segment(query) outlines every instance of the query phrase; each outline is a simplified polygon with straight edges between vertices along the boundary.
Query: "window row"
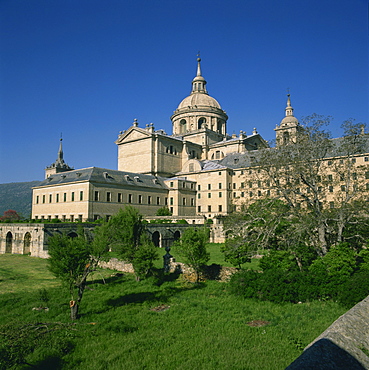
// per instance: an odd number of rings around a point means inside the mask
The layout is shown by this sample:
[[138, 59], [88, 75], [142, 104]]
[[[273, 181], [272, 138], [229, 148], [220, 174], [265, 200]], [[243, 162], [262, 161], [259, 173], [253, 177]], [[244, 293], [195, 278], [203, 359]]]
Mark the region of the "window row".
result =
[[[207, 205], [207, 209], [206, 207], [204, 211], [202, 207], [202, 206], [199, 205], [197, 208], [197, 212], [199, 213], [206, 212], [213, 212], [212, 209], [212, 205]], [[217, 212], [223, 212], [223, 205], [218, 205], [217, 210]], [[215, 210], [214, 211], [215, 213]]]
[[51, 194], [45, 195], [46, 194], [36, 196], [35, 203], [38, 204], [42, 203], [42, 204], [55, 202], [56, 203], [62, 202], [73, 201], [72, 202], [77, 200], [82, 201], [84, 200], [84, 192], [80, 190], [78, 194], [78, 192], [62, 193]]
[[35, 219], [36, 220], [42, 220], [40, 221], [46, 220], [50, 221], [55, 220], [60, 220], [64, 222], [68, 221], [72, 222], [79, 221], [77, 222], [82, 222], [83, 220], [83, 215], [68, 215], [70, 216], [65, 215], [61, 215], [61, 217], [58, 216], [60, 215], [50, 215], [44, 216], [46, 215], [37, 216], [36, 214]]

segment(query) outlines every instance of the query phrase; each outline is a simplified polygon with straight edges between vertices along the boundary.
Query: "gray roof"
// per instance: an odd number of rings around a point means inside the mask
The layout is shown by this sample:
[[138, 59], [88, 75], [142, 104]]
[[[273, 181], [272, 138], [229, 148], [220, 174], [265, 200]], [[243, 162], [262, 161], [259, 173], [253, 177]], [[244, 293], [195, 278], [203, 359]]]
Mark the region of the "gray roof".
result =
[[113, 170], [95, 167], [86, 168], [54, 174], [42, 181], [38, 186], [38, 187], [62, 184], [66, 184], [76, 182], [89, 182], [103, 184], [114, 184], [124, 186], [134, 186], [161, 189], [166, 189], [167, 187], [164, 182], [163, 178], [150, 175], [140, 174], [122, 171]]

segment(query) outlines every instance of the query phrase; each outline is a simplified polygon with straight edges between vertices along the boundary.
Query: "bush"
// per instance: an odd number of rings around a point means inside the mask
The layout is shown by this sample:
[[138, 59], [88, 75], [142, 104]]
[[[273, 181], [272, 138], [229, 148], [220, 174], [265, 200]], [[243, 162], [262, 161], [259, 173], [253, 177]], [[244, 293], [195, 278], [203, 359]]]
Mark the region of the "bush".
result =
[[254, 270], [241, 270], [234, 274], [233, 274], [229, 282], [229, 291], [233, 294], [241, 296], [245, 298], [257, 298], [259, 289], [259, 282], [261, 274]]
[[188, 224], [188, 222], [186, 220], [182, 219], [181, 220], [177, 220], [176, 223], [177, 224]]
[[362, 270], [352, 275], [350, 279], [343, 285], [338, 297], [338, 302], [344, 306], [350, 308], [365, 298], [369, 295], [369, 270]]

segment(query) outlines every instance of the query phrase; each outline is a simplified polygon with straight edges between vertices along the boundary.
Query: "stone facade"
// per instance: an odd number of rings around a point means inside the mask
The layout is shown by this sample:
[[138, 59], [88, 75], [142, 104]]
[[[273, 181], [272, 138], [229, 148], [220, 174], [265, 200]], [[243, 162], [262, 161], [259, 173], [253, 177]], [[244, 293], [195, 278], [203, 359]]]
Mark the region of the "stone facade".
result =
[[[91, 221], [100, 218], [108, 218], [125, 205], [129, 204], [137, 208], [146, 217], [154, 217], [159, 207], [168, 207], [174, 217], [179, 218], [200, 216], [203, 220], [220, 218], [241, 207], [278, 191], [270, 182], [261, 176], [255, 160], [265, 150], [275, 150], [296, 140], [302, 128], [294, 115], [290, 97], [288, 93], [285, 115], [275, 129], [277, 148], [269, 148], [268, 143], [260, 136], [254, 127], [248, 135], [245, 131], [231, 135], [227, 135], [227, 124], [228, 116], [215, 99], [209, 95], [206, 86], [207, 82], [202, 75], [200, 59], [197, 60], [197, 74], [193, 80], [190, 95], [184, 98], [171, 116], [173, 131], [171, 136], [160, 129], [156, 130], [152, 123], [140, 128], [137, 120], [126, 130], [120, 132], [115, 142], [118, 148], [118, 171], [93, 167], [73, 171], [64, 161], [62, 149], [60, 144], [57, 161], [46, 169], [46, 179], [33, 190], [32, 219], [51, 219]], [[347, 186], [337, 176], [332, 169], [343, 160], [337, 153], [330, 153], [324, 159], [321, 167], [323, 187], [327, 188], [324, 207], [333, 207], [337, 197], [343, 196]], [[349, 160], [355, 165], [350, 170], [357, 178], [350, 185], [359, 186], [363, 193], [369, 192], [369, 136], [363, 132], [362, 137], [365, 141], [365, 148], [359, 153], [351, 155]], [[310, 190], [302, 187], [302, 192]], [[217, 233], [216, 239], [221, 240]], [[334, 139], [337, 143], [341, 139]]]

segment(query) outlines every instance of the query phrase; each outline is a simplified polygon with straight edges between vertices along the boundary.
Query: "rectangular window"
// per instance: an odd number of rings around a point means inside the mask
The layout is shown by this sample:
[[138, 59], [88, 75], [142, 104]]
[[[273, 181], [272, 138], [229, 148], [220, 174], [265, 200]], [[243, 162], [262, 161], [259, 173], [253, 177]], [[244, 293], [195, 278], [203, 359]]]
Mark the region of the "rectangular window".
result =
[[49, 194], [49, 203], [52, 203], [52, 194]]
[[160, 205], [160, 197], [157, 197], [156, 202], [157, 205]]
[[208, 190], [211, 190], [211, 184], [208, 184]]
[[83, 215], [78, 215], [78, 221], [81, 222], [82, 222], [82, 219]]
[[83, 191], [80, 191], [80, 201], [83, 201]]
[[211, 212], [211, 205], [208, 205], [208, 212]]
[[186, 204], [186, 198], [183, 198], [182, 201], [183, 206], [187, 205]]
[[241, 197], [244, 197], [244, 192], [241, 192]]
[[228, 186], [230, 190], [232, 188], [232, 184], [230, 183], [228, 185], [230, 186]]
[[240, 187], [243, 188], [244, 188], [244, 182], [241, 182]]
[[208, 198], [211, 198], [211, 193], [208, 193]]
[[262, 194], [262, 193], [259, 189], [258, 191], [258, 196], [261, 196]]
[[201, 189], [201, 185], [198, 185], [198, 191], [202, 190]]
[[329, 203], [329, 208], [333, 209], [334, 207], [334, 202], [332, 201], [330, 202]]
[[62, 221], [65, 222], [66, 220], [66, 215], [62, 215]]
[[252, 188], [253, 184], [252, 185], [252, 181], [249, 181], [249, 188]]
[[93, 220], [96, 221], [100, 218], [98, 214], [97, 216], [96, 213], [93, 217]]
[[236, 183], [233, 183], [233, 189], [236, 189]]
[[221, 212], [222, 212], [222, 205], [218, 205], [218, 211]]
[[107, 192], [106, 195], [106, 200], [107, 202], [111, 202], [112, 198], [112, 196], [111, 192]]
[[138, 203], [141, 204], [142, 204], [142, 195], [138, 195]]
[[201, 206], [198, 206], [198, 211], [200, 214], [201, 210]]
[[221, 175], [221, 172], [219, 172], [218, 175]]
[[51, 221], [51, 215], [48, 215], [48, 221]]
[[364, 157], [364, 161], [367, 162], [369, 161], [369, 157]]
[[201, 193], [198, 193], [197, 196], [199, 200], [201, 197]]
[[220, 199], [222, 196], [222, 192], [218, 192], [220, 193], [218, 194]]
[[219, 189], [222, 189], [222, 183], [219, 183], [218, 186]]
[[169, 198], [165, 197], [165, 206], [169, 205], [168, 204], [168, 199]]
[[75, 194], [73, 191], [71, 194], [71, 201], [74, 201], [75, 199]]
[[330, 160], [327, 162], [328, 166], [332, 165], [333, 162]]
[[174, 185], [174, 183], [172, 182], [170, 182], [170, 187], [173, 187]]
[[99, 201], [99, 191], [95, 191], [94, 194], [94, 199], [95, 201]]
[[170, 197], [170, 205], [173, 205], [173, 197]]
[[332, 194], [333, 190], [333, 186], [329, 186], [328, 190], [329, 188], [329, 192], [331, 192]]
[[345, 185], [341, 185], [341, 191], [345, 191], [346, 190], [346, 186]]
[[70, 221], [73, 222], [74, 222], [74, 215], [70, 215]]
[[39, 196], [36, 196], [36, 204], [39, 204]]
[[249, 194], [250, 197], [253, 197], [253, 192], [250, 191]]
[[233, 197], [236, 198], [236, 192], [233, 192]]
[[122, 193], [118, 193], [118, 198], [117, 199], [120, 204], [122, 201]]
[[269, 188], [266, 193], [268, 197], [269, 195], [270, 197], [270, 193], [271, 195]]
[[331, 174], [328, 175], [328, 180], [331, 181], [333, 181], [333, 175]]
[[356, 158], [352, 158], [351, 162], [352, 160], [352, 163], [356, 163]]
[[43, 195], [42, 198], [42, 203], [45, 203], [45, 195]]
[[132, 203], [133, 198], [132, 194], [128, 194], [128, 203]]
[[191, 198], [191, 206], [194, 206], [195, 204], [195, 199], [193, 198]]
[[152, 204], [152, 196], [148, 196], [148, 204]]

